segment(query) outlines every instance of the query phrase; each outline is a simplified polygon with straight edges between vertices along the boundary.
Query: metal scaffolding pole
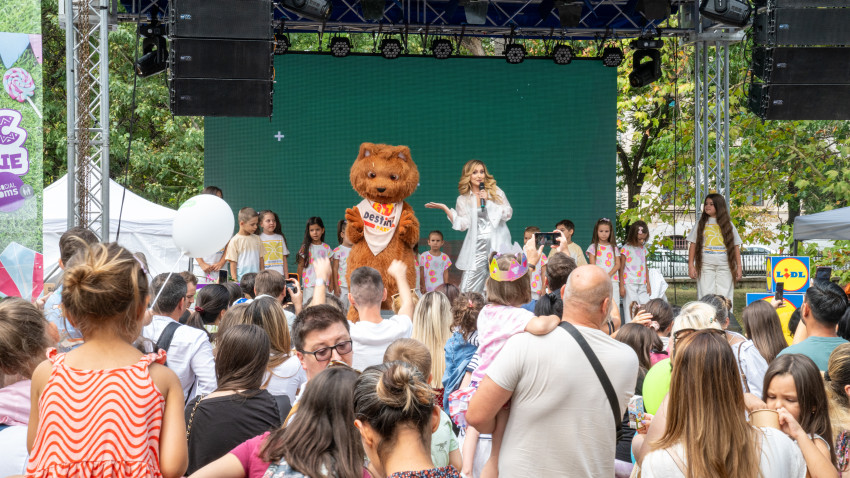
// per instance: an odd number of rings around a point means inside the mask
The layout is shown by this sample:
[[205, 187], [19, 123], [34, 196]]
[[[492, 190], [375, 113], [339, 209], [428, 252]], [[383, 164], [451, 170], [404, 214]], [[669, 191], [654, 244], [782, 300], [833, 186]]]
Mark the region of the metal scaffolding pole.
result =
[[89, 228], [103, 241], [109, 241], [109, 133], [108, 56], [109, 0], [63, 0], [65, 9], [66, 52], [67, 120], [68, 209], [67, 213], [68, 227], [81, 226]]
[[729, 205], [731, 180], [729, 169], [730, 125], [729, 106], [729, 48], [731, 44], [739, 42], [743, 39], [744, 32], [726, 27], [713, 31], [705, 29], [698, 21], [694, 40], [695, 112], [694, 134], [695, 168], [695, 210], [699, 212], [707, 195], [713, 192], [723, 195]]

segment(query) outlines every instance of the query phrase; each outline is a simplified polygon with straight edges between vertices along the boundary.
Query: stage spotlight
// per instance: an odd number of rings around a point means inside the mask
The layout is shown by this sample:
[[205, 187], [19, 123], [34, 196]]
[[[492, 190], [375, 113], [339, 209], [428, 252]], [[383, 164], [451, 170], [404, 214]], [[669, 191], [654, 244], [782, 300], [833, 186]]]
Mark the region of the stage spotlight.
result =
[[[633, 71], [629, 75], [629, 79], [630, 85], [634, 88], [638, 88], [646, 86], [660, 79], [662, 75], [661, 66], [661, 51], [652, 49], [654, 50], [640, 50], [634, 53], [633, 58]], [[649, 61], [642, 61], [649, 57]]]
[[431, 48], [433, 55], [436, 59], [446, 59], [450, 57], [452, 53], [453, 49], [452, 43], [446, 39], [437, 39], [432, 42]]
[[330, 42], [330, 50], [333, 56], [340, 58], [348, 56], [351, 50], [351, 43], [349, 39], [345, 37], [333, 37]]
[[582, 10], [584, 5], [584, 1], [555, 0], [554, 5], [558, 12], [560, 26], [568, 28], [580, 26], [582, 14]]
[[458, 5], [463, 7], [467, 24], [478, 25], [482, 25], [486, 23], [487, 19], [487, 13], [489, 6], [489, 0], [459, 0]]
[[275, 40], [274, 53], [276, 55], [282, 55], [286, 53], [291, 46], [291, 42], [288, 35], [276, 33], [274, 36]]
[[379, 48], [382, 56], [386, 59], [394, 59], [399, 57], [401, 53], [402, 47], [401, 42], [397, 39], [390, 38], [386, 38], [381, 41]]
[[526, 51], [523, 45], [517, 43], [513, 43], [505, 46], [505, 53], [506, 61], [511, 64], [517, 64], [522, 63], [526, 55]]
[[749, 0], [702, 0], [699, 4], [699, 11], [702, 16], [713, 20], [722, 23], [740, 27], [746, 26], [749, 22], [752, 10]]
[[607, 47], [603, 49], [602, 57], [602, 61], [604, 66], [609, 67], [617, 67], [621, 64], [624, 59], [624, 55], [622, 51], [619, 47]]
[[325, 21], [330, 15], [332, 8], [332, 0], [282, 0], [281, 2], [285, 8], [297, 14], [302, 17], [318, 21]]
[[155, 37], [145, 38], [143, 42], [143, 55], [134, 63], [134, 68], [138, 76], [144, 78], [163, 72], [167, 69], [168, 51], [166, 40], [163, 36], [157, 36]]
[[552, 56], [555, 63], [561, 65], [565, 65], [570, 64], [573, 58], [574, 54], [573, 50], [570, 46], [566, 45], [556, 45], [552, 51]]

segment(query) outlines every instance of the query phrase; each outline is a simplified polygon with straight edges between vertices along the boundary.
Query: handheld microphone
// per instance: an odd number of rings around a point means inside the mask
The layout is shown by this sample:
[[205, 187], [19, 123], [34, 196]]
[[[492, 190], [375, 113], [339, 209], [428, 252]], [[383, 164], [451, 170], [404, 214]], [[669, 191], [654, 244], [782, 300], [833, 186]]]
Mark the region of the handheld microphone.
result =
[[[480, 205], [481, 209], [485, 209], [485, 206], [486, 200], [482, 198], [480, 198]], [[484, 190], [484, 186], [483, 181], [480, 183], [479, 184], [479, 192]]]

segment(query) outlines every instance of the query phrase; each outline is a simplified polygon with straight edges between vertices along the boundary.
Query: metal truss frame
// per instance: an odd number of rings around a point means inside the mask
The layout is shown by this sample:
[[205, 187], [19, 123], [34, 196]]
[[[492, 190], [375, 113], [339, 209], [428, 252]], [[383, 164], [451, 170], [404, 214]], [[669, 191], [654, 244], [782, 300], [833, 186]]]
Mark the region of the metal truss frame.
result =
[[67, 193], [67, 227], [81, 226], [89, 228], [103, 241], [109, 241], [109, 106], [108, 83], [109, 74], [108, 40], [110, 7], [109, 0], [59, 0], [64, 2], [66, 43], [67, 143], [68, 188]]
[[739, 42], [743, 39], [744, 31], [725, 27], [715, 30], [708, 29], [698, 23], [696, 33], [693, 38], [695, 63], [694, 68], [695, 93], [694, 134], [695, 211], [699, 211], [707, 195], [715, 192], [722, 195], [729, 205], [731, 183], [729, 150], [730, 146], [729, 83], [729, 49], [731, 44]]

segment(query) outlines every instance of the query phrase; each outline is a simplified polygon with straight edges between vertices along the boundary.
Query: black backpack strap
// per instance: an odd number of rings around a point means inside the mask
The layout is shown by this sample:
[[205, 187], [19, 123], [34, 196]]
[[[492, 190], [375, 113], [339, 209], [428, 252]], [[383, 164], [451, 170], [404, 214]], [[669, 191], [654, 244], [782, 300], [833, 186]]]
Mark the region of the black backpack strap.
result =
[[[180, 322], [171, 321], [164, 329], [157, 341], [156, 344], [158, 350], [166, 350], [166, 355], [171, 343], [175, 332], [177, 328], [181, 326]], [[166, 363], [167, 361], [167, 354], [166, 356]]]
[[622, 433], [621, 425], [622, 416], [619, 410], [619, 404], [616, 393], [601, 363], [583, 336], [573, 325], [566, 321], [561, 321], [559, 325], [574, 338], [586, 356], [598, 378], [607, 396], [613, 415], [618, 442]]
[[292, 408], [289, 397], [286, 395], [273, 395], [277, 406], [280, 419], [283, 425]]

